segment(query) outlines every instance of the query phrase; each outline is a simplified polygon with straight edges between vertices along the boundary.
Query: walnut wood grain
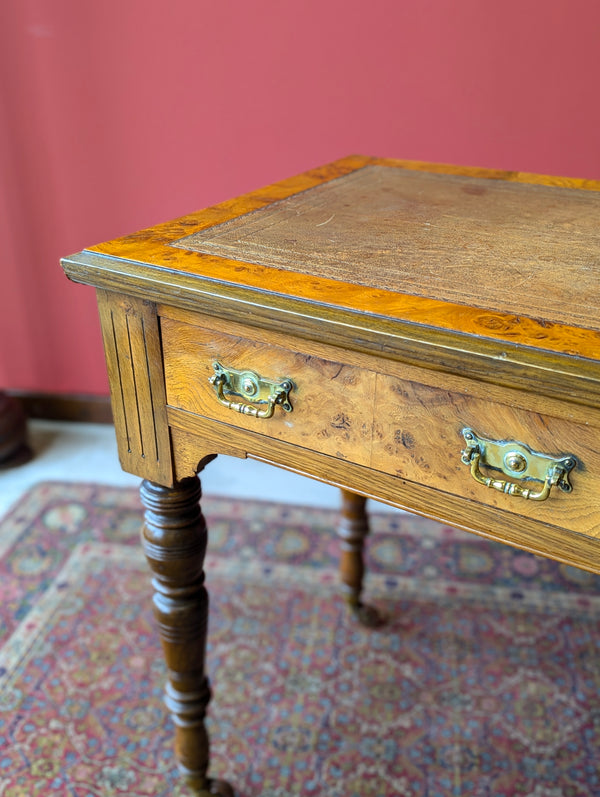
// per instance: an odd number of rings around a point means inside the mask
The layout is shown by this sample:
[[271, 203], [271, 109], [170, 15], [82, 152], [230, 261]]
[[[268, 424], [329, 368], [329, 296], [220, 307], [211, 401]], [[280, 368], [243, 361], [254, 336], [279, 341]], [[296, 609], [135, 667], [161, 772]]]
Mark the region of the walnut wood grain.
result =
[[[386, 362], [370, 357], [367, 368], [317, 357], [312, 353], [286, 349], [279, 345], [280, 336], [272, 334], [258, 341], [164, 318], [161, 322], [168, 405], [189, 412], [350, 462], [487, 505], [501, 507], [511, 514], [527, 516], [540, 522], [561, 523], [565, 528], [600, 537], [600, 429], [591, 428], [588, 420], [577, 424], [570, 420], [570, 406], [553, 404], [544, 412], [534, 412], [527, 403], [530, 394], [522, 394], [523, 409], [513, 406], [514, 393], [500, 391], [493, 397], [477, 389], [476, 384], [463, 379], [453, 390], [441, 376], [423, 369], [394, 376], [386, 375]], [[568, 495], [554, 489], [550, 500], [538, 503], [488, 490], [475, 482], [460, 457], [465, 444], [462, 432], [468, 426], [490, 439], [520, 441], [539, 452], [554, 456], [574, 455], [579, 463], [572, 477], [575, 490]], [[221, 405], [209, 380], [215, 359], [227, 367], [253, 371], [270, 378], [290, 378], [295, 386], [290, 396], [294, 409], [290, 414], [277, 407], [272, 418], [262, 419], [235, 412]], [[321, 351], [336, 355], [334, 347], [321, 347]], [[550, 413], [562, 409], [558, 417]]]
[[480, 399], [505, 403], [513, 407], [554, 416], [600, 429], [600, 407], [582, 406], [572, 398], [568, 401], [557, 400], [547, 396], [536, 387], [536, 391], [512, 389], [504, 385], [495, 385], [480, 379], [471, 379], [463, 372], [452, 374], [429, 367], [430, 363], [425, 362], [417, 366], [407, 363], [402, 359], [391, 359], [385, 351], [380, 350], [374, 353], [360, 352], [354, 348], [335, 345], [323, 334], [310, 339], [295, 336], [295, 330], [280, 326], [276, 331], [252, 324], [252, 319], [241, 315], [234, 320], [159, 304], [157, 310], [161, 323], [168, 319], [205, 330], [204, 334], [224, 335], [261, 344], [271, 344], [283, 349], [302, 352], [309, 356], [367, 370], [408, 381], [416, 381], [455, 392], [468, 393]]
[[130, 297], [119, 296], [105, 291], [98, 291], [98, 301], [111, 394], [111, 403], [117, 438], [120, 462], [123, 469], [147, 479], [168, 485], [172, 484], [171, 448], [165, 410], [166, 406], [161, 344], [156, 309], [152, 303]]
[[[510, 405], [510, 400], [494, 401], [477, 398], [467, 392], [456, 392], [421, 382], [378, 376], [376, 386], [374, 430], [370, 468], [480, 503], [500, 508], [515, 516], [526, 516], [541, 523], [559, 525], [583, 534], [600, 538], [600, 430], [549, 415], [518, 409]], [[488, 489], [474, 481], [460, 456], [464, 441], [462, 430], [470, 427], [486, 438], [498, 441], [511, 440], [524, 443], [533, 450], [557, 458], [573, 454], [579, 463], [572, 473], [573, 491], [568, 494], [554, 488], [549, 499], [538, 503]], [[487, 473], [511, 481], [496, 470]]]
[[[223, 334], [163, 318], [161, 327], [165, 358], [165, 374], [168, 405], [206, 416], [211, 416], [232, 424], [292, 442], [307, 448], [316, 448], [334, 456], [347, 457], [366, 465], [370, 458], [372, 427], [372, 390], [374, 374], [351, 366], [288, 350], [276, 345], [274, 341], [261, 343]], [[263, 377], [275, 380], [290, 378], [294, 386], [290, 394], [293, 411], [288, 413], [277, 407], [271, 419], [256, 418], [230, 410], [220, 404], [208, 377], [214, 374], [212, 363], [216, 360], [230, 368], [252, 371]]]
[[383, 291], [366, 292], [361, 286], [319, 283], [313, 304], [297, 295], [295, 281], [271, 275], [272, 292], [252, 287], [252, 277], [240, 267], [229, 276], [232, 280], [238, 271], [243, 283], [216, 280], [217, 269], [212, 269], [210, 278], [191, 272], [164, 272], [146, 264], [103, 257], [85, 252], [63, 260], [63, 266], [71, 279], [178, 308], [206, 313], [234, 322], [245, 319], [254, 326], [274, 331], [283, 329], [305, 340], [325, 339], [341, 348], [362, 353], [376, 353], [385, 357], [453, 374], [464, 374], [484, 382], [526, 389], [535, 378], [540, 393], [590, 406], [598, 406], [600, 402], [600, 337], [598, 331], [496, 313], [425, 299], [403, 296]]
[[367, 468], [293, 446], [277, 440], [271, 440], [259, 434], [229, 427], [177, 410], [169, 410], [177, 478], [184, 478], [197, 472], [199, 460], [209, 454], [222, 453], [242, 458], [249, 457], [372, 499], [378, 500], [452, 526], [593, 572], [600, 573], [600, 557], [597, 537], [586, 536], [548, 523], [540, 523], [525, 516], [513, 516], [504, 509], [477, 503], [397, 477], [375, 472]]

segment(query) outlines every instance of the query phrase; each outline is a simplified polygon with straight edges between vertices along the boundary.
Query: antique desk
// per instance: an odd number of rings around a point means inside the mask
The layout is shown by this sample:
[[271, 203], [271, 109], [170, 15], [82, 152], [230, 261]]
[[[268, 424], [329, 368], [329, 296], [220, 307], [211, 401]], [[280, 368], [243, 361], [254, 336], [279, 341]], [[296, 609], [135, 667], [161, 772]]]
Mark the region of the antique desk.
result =
[[599, 573], [600, 566], [600, 183], [357, 157], [351, 157], [215, 207], [85, 251], [62, 261], [69, 278], [96, 287], [122, 468], [140, 476], [145, 507], [144, 548], [154, 575], [155, 611], [169, 670], [166, 701], [176, 723], [176, 755], [194, 794], [230, 794], [228, 785], [207, 778], [208, 742], [203, 721], [210, 694], [203, 667], [208, 613], [203, 568], [206, 539], [197, 474], [217, 453], [256, 458], [340, 486], [345, 499], [343, 574], [352, 603], [359, 604], [365, 495]]

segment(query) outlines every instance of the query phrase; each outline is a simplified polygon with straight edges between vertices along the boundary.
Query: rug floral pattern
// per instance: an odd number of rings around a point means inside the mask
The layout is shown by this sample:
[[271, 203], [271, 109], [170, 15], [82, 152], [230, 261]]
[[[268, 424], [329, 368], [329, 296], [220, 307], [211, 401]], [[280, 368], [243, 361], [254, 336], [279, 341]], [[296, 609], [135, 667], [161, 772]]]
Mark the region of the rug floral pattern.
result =
[[[213, 771], [235, 783], [241, 797], [455, 797], [589, 797], [600, 792], [600, 633], [600, 578], [404, 514], [373, 514], [367, 594], [386, 616], [387, 624], [375, 631], [362, 629], [349, 617], [337, 591], [335, 512], [209, 497], [203, 503], [211, 535], [207, 565], [211, 604], [209, 659], [214, 695], [210, 720]], [[52, 794], [79, 797], [185, 795], [172, 756], [172, 725], [163, 708], [164, 665], [152, 622], [149, 576], [138, 545], [141, 511], [136, 491], [90, 485], [40, 484], [4, 518], [0, 531], [0, 797], [27, 797]]]

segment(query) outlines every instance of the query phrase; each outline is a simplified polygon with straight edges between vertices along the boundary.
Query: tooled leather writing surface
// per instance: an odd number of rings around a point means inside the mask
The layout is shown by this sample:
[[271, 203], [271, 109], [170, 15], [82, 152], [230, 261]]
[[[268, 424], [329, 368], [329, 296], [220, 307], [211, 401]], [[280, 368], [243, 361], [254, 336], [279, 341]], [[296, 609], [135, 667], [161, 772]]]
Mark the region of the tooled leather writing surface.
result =
[[534, 317], [548, 321], [600, 328], [597, 308], [600, 304], [600, 194], [576, 189], [522, 184], [466, 176], [428, 173], [371, 165], [179, 240], [172, 244], [180, 248], [368, 287], [381, 287], [401, 293]]

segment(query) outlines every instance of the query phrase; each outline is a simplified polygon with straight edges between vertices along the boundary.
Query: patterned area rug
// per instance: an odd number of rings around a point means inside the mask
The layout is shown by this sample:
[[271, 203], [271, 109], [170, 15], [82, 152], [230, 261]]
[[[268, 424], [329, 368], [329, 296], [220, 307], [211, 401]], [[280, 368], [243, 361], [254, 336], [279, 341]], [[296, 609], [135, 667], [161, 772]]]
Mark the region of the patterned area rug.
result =
[[[235, 784], [241, 797], [449, 797], [589, 797], [600, 794], [600, 578], [404, 514], [373, 514], [366, 595], [388, 618], [382, 629], [364, 630], [348, 615], [338, 592], [335, 512], [209, 497], [203, 503], [211, 534], [207, 570], [212, 602], [209, 658], [214, 695], [210, 720], [213, 772]], [[47, 483], [36, 486], [0, 525], [0, 797], [31, 797], [35, 795], [161, 797], [184, 795], [172, 757], [172, 726], [161, 704], [165, 670], [151, 615], [149, 576], [138, 545], [141, 511], [136, 491], [90, 485]]]

